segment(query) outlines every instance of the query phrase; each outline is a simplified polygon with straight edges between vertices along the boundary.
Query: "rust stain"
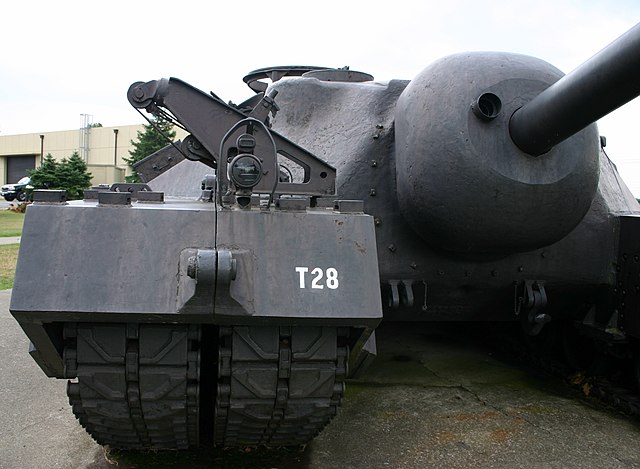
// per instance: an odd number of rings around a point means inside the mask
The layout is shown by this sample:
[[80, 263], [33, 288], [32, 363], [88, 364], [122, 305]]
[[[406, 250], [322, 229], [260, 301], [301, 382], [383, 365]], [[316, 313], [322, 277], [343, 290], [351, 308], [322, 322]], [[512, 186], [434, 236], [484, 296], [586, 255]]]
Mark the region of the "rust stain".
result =
[[365, 253], [366, 255], [366, 248], [364, 248], [361, 244], [356, 241], [354, 241], [357, 251], [364, 255]]
[[491, 432], [491, 440], [497, 443], [503, 443], [510, 439], [514, 436], [515, 432], [514, 430], [500, 429], [498, 429]]

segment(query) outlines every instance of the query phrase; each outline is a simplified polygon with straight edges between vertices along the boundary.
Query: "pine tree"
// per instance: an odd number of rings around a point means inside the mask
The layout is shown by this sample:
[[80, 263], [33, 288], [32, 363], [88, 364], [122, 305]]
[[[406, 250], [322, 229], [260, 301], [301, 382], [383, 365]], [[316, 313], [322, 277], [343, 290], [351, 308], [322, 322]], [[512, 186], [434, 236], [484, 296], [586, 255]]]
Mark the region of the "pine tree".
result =
[[87, 166], [85, 162], [75, 150], [68, 159], [63, 159], [59, 167], [59, 179], [62, 185], [67, 191], [67, 195], [68, 199], [79, 199], [83, 197], [83, 191], [91, 186], [92, 174], [87, 172]]
[[157, 130], [151, 124], [144, 125], [144, 131], [137, 131], [137, 141], [131, 141], [133, 148], [129, 153], [131, 158], [123, 158], [132, 169], [132, 176], [126, 177], [127, 182], [140, 182], [140, 178], [133, 167], [134, 164], [155, 152], [165, 147], [169, 143], [163, 134], [171, 140], [175, 138], [176, 133], [173, 129], [173, 124], [165, 119], [153, 116], [152, 122], [160, 129], [162, 133]]
[[41, 166], [29, 172], [32, 186], [37, 189], [66, 190], [68, 200], [79, 199], [83, 197], [83, 190], [91, 186], [92, 175], [87, 172], [87, 165], [75, 150], [72, 155], [68, 158], [64, 158], [59, 162], [54, 159], [51, 154], [47, 154]]
[[59, 170], [58, 168], [59, 164], [49, 152], [45, 157], [41, 166], [28, 172], [31, 179], [31, 185], [36, 189], [59, 189]]

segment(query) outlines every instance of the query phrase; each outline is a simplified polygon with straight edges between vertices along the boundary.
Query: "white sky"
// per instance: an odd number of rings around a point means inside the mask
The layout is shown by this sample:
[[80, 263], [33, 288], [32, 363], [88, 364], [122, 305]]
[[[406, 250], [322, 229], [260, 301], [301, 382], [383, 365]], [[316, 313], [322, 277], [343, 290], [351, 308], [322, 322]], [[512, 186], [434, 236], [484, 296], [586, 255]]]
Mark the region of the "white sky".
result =
[[[130, 83], [175, 76], [205, 91], [213, 91], [223, 99], [241, 102], [253, 94], [241, 80], [248, 71], [265, 66], [298, 64], [334, 67], [346, 66], [373, 74], [377, 80], [410, 79], [435, 59], [448, 54], [472, 50], [491, 50], [523, 53], [542, 58], [567, 73], [640, 21], [640, 0], [503, 0], [385, 1], [372, 0], [274, 1], [135, 1], [56, 1], [23, 0], [4, 4], [0, 34], [2, 53], [0, 63], [0, 135], [78, 129], [83, 113], [106, 126], [144, 123], [125, 98]], [[599, 122], [600, 131], [608, 140], [607, 151], [635, 195], [640, 198], [640, 159], [638, 118], [640, 111], [639, 98]]]

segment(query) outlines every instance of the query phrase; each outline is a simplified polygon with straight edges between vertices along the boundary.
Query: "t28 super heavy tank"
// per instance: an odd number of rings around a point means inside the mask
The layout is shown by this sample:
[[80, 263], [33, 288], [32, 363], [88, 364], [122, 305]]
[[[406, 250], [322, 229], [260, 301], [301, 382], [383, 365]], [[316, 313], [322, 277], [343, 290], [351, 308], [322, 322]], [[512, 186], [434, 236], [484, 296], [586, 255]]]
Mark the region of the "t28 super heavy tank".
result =
[[[603, 151], [594, 121], [640, 94], [640, 27], [634, 28], [567, 76], [540, 59], [507, 53], [468, 53], [442, 58], [410, 81], [375, 82], [369, 75], [344, 69], [281, 67], [258, 70], [244, 78], [258, 94], [240, 105], [230, 105], [175, 78], [132, 84], [127, 97], [133, 106], [171, 119], [191, 134], [180, 143], [142, 162], [137, 169], [149, 185], [116, 184], [108, 191], [86, 191], [84, 201], [66, 202], [62, 191], [37, 191], [26, 216], [10, 310], [31, 340], [30, 353], [48, 376], [69, 379], [68, 393], [75, 415], [99, 443], [128, 448], [188, 448], [208, 440], [220, 445], [288, 445], [308, 442], [334, 415], [344, 393], [344, 380], [362, 371], [375, 352], [375, 329], [381, 318], [432, 321], [519, 321], [527, 334], [535, 336], [551, 324], [567, 325], [566, 335], [590, 337], [601, 344], [637, 354], [640, 331], [640, 208]], [[193, 200], [171, 199], [186, 187], [198, 192]]]

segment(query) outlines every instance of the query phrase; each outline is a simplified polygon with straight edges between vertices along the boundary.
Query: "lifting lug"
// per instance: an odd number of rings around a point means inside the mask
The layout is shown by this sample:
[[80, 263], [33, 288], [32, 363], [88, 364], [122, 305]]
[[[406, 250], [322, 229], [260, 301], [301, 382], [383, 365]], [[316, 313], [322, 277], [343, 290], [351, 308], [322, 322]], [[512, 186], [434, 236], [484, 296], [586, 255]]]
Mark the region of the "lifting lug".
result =
[[525, 280], [524, 283], [515, 283], [515, 313], [520, 319], [523, 329], [527, 335], [534, 336], [538, 335], [544, 326], [546, 324], [552, 320], [551, 316], [543, 312], [544, 309], [547, 305], [547, 297], [543, 281], [533, 280]]

